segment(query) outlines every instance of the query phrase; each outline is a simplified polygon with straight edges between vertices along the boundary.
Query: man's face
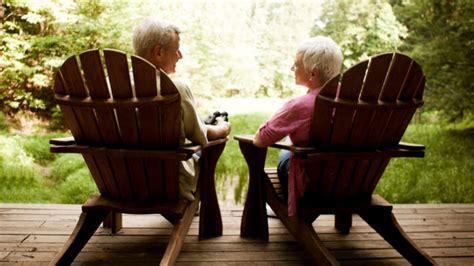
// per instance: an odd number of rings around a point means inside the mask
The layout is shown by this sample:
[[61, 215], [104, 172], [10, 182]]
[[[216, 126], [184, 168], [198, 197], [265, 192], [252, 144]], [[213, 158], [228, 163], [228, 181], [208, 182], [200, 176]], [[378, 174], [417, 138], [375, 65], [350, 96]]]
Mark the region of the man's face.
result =
[[172, 73], [176, 72], [176, 64], [182, 57], [182, 55], [180, 49], [180, 39], [179, 34], [175, 33], [171, 42], [161, 48], [161, 54], [159, 62], [159, 66], [162, 70], [168, 74], [172, 74]]
[[308, 87], [309, 87], [311, 74], [307, 72], [304, 68], [303, 59], [303, 54], [301, 53], [297, 53], [294, 64], [291, 69], [291, 70], [295, 72], [295, 83], [298, 85], [302, 85]]

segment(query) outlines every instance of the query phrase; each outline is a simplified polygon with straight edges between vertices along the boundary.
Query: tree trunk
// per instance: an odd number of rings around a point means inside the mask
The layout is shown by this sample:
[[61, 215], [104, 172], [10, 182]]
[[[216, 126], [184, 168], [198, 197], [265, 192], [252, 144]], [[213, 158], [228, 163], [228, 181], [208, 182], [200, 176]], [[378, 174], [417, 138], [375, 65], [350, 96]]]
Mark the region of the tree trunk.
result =
[[3, 4], [3, 0], [0, 0], [0, 26], [3, 25], [4, 9]]

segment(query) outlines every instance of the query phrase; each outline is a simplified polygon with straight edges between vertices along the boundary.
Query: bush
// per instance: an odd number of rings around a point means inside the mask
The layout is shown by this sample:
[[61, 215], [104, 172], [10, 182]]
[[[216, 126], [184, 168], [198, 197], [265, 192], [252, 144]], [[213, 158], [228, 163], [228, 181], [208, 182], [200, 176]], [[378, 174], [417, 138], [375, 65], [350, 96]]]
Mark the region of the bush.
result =
[[44, 166], [51, 162], [55, 159], [57, 155], [49, 151], [49, 139], [59, 136], [59, 134], [49, 134], [45, 135], [32, 135], [22, 136], [18, 135], [13, 137], [22, 147], [27, 154], [33, 158], [35, 162], [43, 166]]
[[16, 139], [4, 136], [0, 136], [0, 202], [51, 202], [52, 198], [51, 195], [54, 195], [45, 184], [41, 174], [40, 168], [34, 163], [34, 159], [30, 156], [22, 149], [20, 144]]
[[77, 204], [83, 203], [88, 199], [90, 195], [98, 193], [98, 190], [87, 168], [82, 168], [68, 176], [65, 181], [59, 187], [59, 202], [67, 204]]
[[87, 169], [84, 161], [81, 155], [77, 154], [58, 154], [56, 160], [52, 163], [51, 168], [51, 172], [50, 179], [57, 183], [61, 183], [65, 181], [68, 177], [68, 176], [73, 174], [81, 169]]
[[474, 202], [474, 181], [471, 176], [474, 169], [474, 131], [470, 129], [451, 129], [447, 126], [424, 124], [409, 125], [403, 140], [408, 142], [424, 144], [426, 148], [425, 158], [396, 158], [391, 161], [377, 187], [376, 191], [393, 203], [443, 203], [454, 202], [463, 203]]

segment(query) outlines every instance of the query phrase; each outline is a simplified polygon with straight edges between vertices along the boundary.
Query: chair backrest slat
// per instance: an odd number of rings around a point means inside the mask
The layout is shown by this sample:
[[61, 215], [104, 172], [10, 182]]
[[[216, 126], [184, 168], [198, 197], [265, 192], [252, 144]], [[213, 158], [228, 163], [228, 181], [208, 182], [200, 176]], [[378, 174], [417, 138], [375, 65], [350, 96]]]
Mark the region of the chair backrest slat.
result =
[[109, 98], [109, 93], [108, 89], [100, 56], [98, 49], [93, 49], [82, 53], [79, 55], [82, 67], [84, 73], [84, 77], [86, 84], [89, 89], [89, 93], [92, 98]]
[[104, 57], [106, 64], [108, 77], [113, 97], [118, 99], [123, 98], [129, 98], [133, 96], [128, 64], [126, 54], [120, 51], [115, 50], [111, 49], [103, 49]]
[[138, 97], [152, 96], [156, 96], [158, 92], [157, 86], [156, 71], [155, 67], [150, 63], [137, 56], [133, 56], [131, 57], [134, 79], [135, 87], [141, 89], [136, 91]]
[[386, 77], [386, 80], [384, 84], [384, 87], [379, 98], [382, 102], [395, 102], [401, 90], [407, 76], [412, 60], [408, 57], [404, 55], [400, 54], [395, 54], [392, 61], [391, 66]]
[[146, 199], [151, 198], [151, 196], [148, 191], [148, 181], [144, 166], [144, 162], [140, 159], [129, 157], [131, 158], [126, 158], [127, 167], [130, 175], [133, 179], [133, 184], [134, 184], [133, 188], [134, 198], [137, 200], [142, 201]]
[[385, 80], [386, 74], [391, 62], [393, 55], [391, 54], [381, 54], [383, 55], [376, 56], [370, 59], [369, 65], [366, 76], [364, 85], [361, 93], [360, 100], [367, 102], [377, 102]]
[[164, 199], [164, 196], [166, 189], [164, 186], [165, 181], [162, 172], [162, 168], [165, 167], [163, 160], [154, 159], [150, 158], [151, 159], [145, 159], [145, 164], [144, 164], [146, 172], [147, 178], [148, 183], [147, 184], [149, 193], [152, 197], [156, 196], [160, 200]]
[[111, 49], [105, 49], [102, 54], [97, 48], [80, 54], [80, 65], [74, 55], [67, 59], [56, 75], [54, 89], [66, 122], [78, 144], [108, 149], [106, 153], [88, 153], [83, 155], [101, 194], [114, 199], [127, 200], [161, 200], [178, 199], [179, 160], [143, 157], [131, 157], [114, 153], [114, 149], [166, 149], [175, 148], [180, 145], [181, 130], [181, 106], [179, 92], [168, 76], [140, 57], [132, 56], [130, 65], [125, 53]]
[[[335, 77], [323, 87], [316, 99], [310, 134], [310, 145], [323, 150], [353, 149], [357, 151], [375, 151], [381, 148], [389, 148], [398, 144], [409, 123], [418, 107], [422, 104], [422, 97], [425, 79], [420, 66], [410, 58], [404, 55], [396, 53], [377, 55], [369, 60], [362, 62], [347, 70], [342, 76], [338, 93], [336, 92], [337, 84], [339, 77]], [[391, 158], [375, 156], [373, 159], [367, 158], [335, 159], [314, 161], [308, 160], [306, 170], [310, 178], [308, 188], [309, 192], [307, 197], [323, 202], [328, 202], [340, 201], [355, 198], [369, 198]]]
[[64, 81], [63, 85], [65, 86], [67, 91], [69, 95], [77, 97], [87, 97], [88, 94], [85, 88], [81, 73], [79, 68], [77, 60], [75, 56], [71, 56], [64, 62], [62, 67], [60, 71]]
[[[332, 128], [332, 117], [334, 110], [334, 108], [323, 103], [320, 98], [316, 97], [316, 102], [314, 108], [314, 113], [318, 113], [318, 119], [312, 119], [310, 133], [310, 145], [313, 145], [327, 143], [329, 142]], [[339, 75], [328, 81], [325, 86], [321, 89], [320, 94], [325, 96], [334, 98], [337, 93]]]
[[130, 181], [130, 177], [125, 158], [112, 156], [109, 158], [110, 162], [111, 168], [121, 199], [127, 200], [131, 200], [134, 198], [133, 191], [134, 184]]
[[99, 190], [103, 195], [108, 196], [110, 193], [110, 191], [105, 183], [101, 173], [99, 170], [99, 166], [97, 164], [95, 160], [95, 156], [91, 154], [84, 154], [82, 155], [90, 171]]

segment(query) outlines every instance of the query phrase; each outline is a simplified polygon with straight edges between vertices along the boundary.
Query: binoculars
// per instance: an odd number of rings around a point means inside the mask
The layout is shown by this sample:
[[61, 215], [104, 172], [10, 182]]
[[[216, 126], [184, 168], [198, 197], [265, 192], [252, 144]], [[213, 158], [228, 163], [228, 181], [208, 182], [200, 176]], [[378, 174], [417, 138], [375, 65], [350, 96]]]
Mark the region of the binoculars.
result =
[[211, 115], [207, 117], [208, 118], [204, 120], [204, 123], [210, 125], [217, 125], [218, 123], [218, 118], [222, 118], [222, 120], [227, 121], [228, 121], [228, 113], [224, 111], [222, 112], [216, 111]]

